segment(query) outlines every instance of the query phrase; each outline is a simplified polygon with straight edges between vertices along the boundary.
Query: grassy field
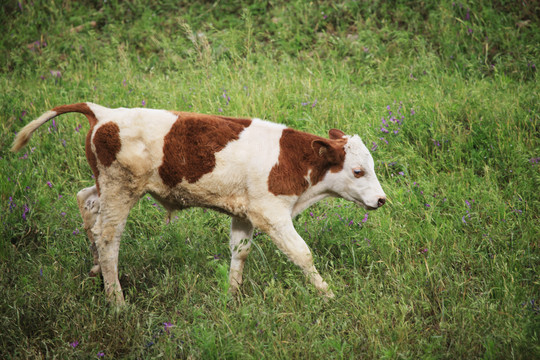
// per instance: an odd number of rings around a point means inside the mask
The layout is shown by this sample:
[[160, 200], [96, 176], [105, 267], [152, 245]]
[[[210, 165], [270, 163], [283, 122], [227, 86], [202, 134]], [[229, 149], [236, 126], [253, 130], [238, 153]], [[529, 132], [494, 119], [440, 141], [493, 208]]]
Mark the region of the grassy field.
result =
[[[540, 5], [534, 1], [320, 1], [161, 2], [129, 1], [20, 1], [9, 1], [0, 8], [0, 221], [0, 358], [34, 358], [343, 359], [540, 359], [539, 130]], [[193, 209], [178, 213], [167, 226], [164, 211], [149, 195], [142, 198], [129, 217], [121, 248], [119, 270], [128, 306], [119, 310], [106, 303], [101, 279], [88, 277], [92, 259], [74, 195], [94, 183], [84, 155], [84, 138], [89, 125], [83, 115], [65, 115], [41, 128], [20, 154], [8, 152], [15, 134], [22, 126], [56, 105], [89, 101], [112, 107], [145, 107], [263, 118], [323, 136], [332, 127], [359, 134], [372, 151], [388, 203], [380, 210], [369, 213], [345, 201], [329, 198], [296, 217], [295, 227], [312, 249], [317, 267], [337, 297], [326, 302], [263, 233], [255, 233], [255, 248], [247, 261], [242, 294], [232, 299], [227, 292], [229, 218], [212, 211]]]

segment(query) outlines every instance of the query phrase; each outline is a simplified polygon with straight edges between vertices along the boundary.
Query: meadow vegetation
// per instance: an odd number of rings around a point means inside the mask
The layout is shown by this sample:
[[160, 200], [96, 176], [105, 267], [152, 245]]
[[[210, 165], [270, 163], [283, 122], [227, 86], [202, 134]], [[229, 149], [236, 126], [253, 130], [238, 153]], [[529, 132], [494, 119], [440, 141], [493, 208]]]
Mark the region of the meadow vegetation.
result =
[[[117, 1], [8, 1], [0, 10], [0, 260], [0, 358], [48, 358], [335, 359], [380, 358], [389, 359], [540, 359], [539, 128], [540, 5], [534, 1], [306, 1]], [[326, 302], [263, 233], [255, 233], [255, 248], [247, 262], [242, 293], [232, 299], [227, 292], [229, 217], [212, 211], [194, 208], [174, 215], [171, 224], [165, 224], [165, 211], [149, 196], [144, 196], [130, 214], [121, 246], [119, 270], [128, 306], [119, 310], [106, 303], [101, 279], [87, 277], [93, 263], [74, 195], [94, 182], [84, 154], [84, 140], [88, 126], [85, 116], [68, 114], [40, 128], [21, 154], [8, 151], [18, 129], [54, 106], [86, 101], [112, 107], [144, 107], [263, 118], [324, 136], [331, 127], [360, 135], [372, 152], [381, 184], [389, 197], [386, 206], [371, 213], [342, 200], [328, 198], [295, 218], [296, 229], [312, 249], [317, 267], [337, 297]]]

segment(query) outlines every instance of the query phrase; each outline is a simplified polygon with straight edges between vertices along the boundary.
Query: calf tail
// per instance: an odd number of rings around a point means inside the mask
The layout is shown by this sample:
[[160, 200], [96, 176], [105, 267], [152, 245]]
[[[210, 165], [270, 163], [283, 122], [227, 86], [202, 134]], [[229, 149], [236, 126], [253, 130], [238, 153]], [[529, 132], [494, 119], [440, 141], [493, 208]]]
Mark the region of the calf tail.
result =
[[65, 105], [56, 107], [49, 111], [48, 111], [22, 128], [15, 138], [10, 151], [14, 152], [18, 151], [27, 144], [35, 130], [48, 121], [59, 115], [70, 112], [76, 112], [84, 114], [89, 120], [91, 128], [97, 123], [97, 119], [94, 113], [89, 107], [90, 103], [76, 103], [78, 104]]
[[52, 110], [45, 113], [25, 126], [16, 136], [10, 150], [14, 152], [18, 151], [27, 144], [31, 137], [33, 132], [40, 126], [51, 119], [59, 114]]

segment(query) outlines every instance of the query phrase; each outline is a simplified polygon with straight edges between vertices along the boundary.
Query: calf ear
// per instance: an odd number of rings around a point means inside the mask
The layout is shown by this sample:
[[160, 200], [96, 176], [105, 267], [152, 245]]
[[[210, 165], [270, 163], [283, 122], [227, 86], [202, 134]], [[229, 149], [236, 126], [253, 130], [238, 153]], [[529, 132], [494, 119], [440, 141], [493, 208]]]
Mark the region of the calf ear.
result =
[[338, 139], [342, 139], [345, 134], [344, 132], [338, 129], [330, 129], [329, 132], [329, 138], [334, 140]]
[[326, 159], [330, 164], [334, 165], [342, 163], [343, 159], [339, 150], [339, 147], [336, 147], [331, 141], [323, 140], [314, 140], [311, 144], [312, 148], [317, 155]]

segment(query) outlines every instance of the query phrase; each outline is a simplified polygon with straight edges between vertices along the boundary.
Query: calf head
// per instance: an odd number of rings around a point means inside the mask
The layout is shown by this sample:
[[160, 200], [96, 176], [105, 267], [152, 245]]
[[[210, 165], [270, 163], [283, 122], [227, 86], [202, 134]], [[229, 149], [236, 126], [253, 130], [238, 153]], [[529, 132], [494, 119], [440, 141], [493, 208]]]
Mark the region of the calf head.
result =
[[[358, 135], [348, 136], [338, 129], [333, 129], [329, 131], [330, 140], [341, 140], [346, 139], [346, 144], [342, 147], [345, 154], [343, 165], [338, 171], [332, 171], [327, 174], [327, 185], [332, 193], [347, 200], [351, 201], [369, 210], [373, 210], [382, 206], [386, 201], [386, 196], [377, 178], [374, 168], [374, 161], [369, 151]], [[323, 151], [319, 150], [319, 154], [325, 154], [331, 160], [334, 155], [332, 155], [332, 148], [328, 146]], [[319, 146], [325, 146], [319, 141]]]

